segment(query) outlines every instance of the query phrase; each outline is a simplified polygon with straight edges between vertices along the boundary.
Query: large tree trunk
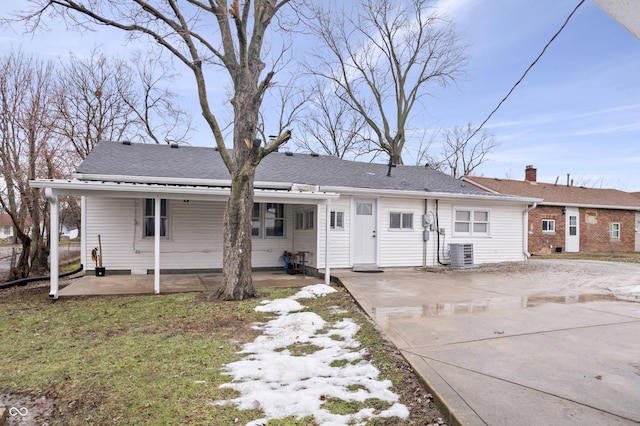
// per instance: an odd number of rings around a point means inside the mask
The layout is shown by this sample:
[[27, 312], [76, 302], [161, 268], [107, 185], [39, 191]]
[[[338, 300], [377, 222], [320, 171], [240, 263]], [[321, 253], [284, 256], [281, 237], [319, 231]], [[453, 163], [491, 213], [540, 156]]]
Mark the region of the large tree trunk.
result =
[[238, 171], [232, 178], [231, 191], [224, 214], [223, 251], [223, 268], [222, 285], [213, 296], [226, 300], [240, 300], [255, 297], [256, 293], [252, 281], [251, 248], [251, 223], [253, 203], [253, 184], [255, 168], [248, 168]]

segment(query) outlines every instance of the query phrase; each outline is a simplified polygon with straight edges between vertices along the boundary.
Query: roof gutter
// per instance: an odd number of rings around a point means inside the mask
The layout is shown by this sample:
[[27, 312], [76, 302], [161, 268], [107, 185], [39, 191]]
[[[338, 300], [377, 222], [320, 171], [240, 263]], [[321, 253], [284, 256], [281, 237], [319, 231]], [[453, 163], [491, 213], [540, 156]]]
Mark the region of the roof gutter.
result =
[[423, 198], [427, 196], [431, 198], [450, 199], [467, 200], [472, 199], [476, 201], [498, 201], [518, 203], [535, 203], [543, 200], [540, 199], [521, 197], [517, 196], [497, 194], [449, 193], [451, 192], [441, 192], [419, 191], [415, 190], [411, 191], [405, 190], [381, 189], [328, 186], [321, 186], [318, 188], [322, 191], [353, 195], [384, 196], [398, 198], [407, 198], [407, 196]]
[[[226, 187], [231, 187], [231, 180], [227, 179], [201, 179], [185, 178], [163, 177], [134, 176], [130, 175], [117, 175], [91, 174], [73, 173], [72, 178], [84, 181], [95, 181], [118, 182], [137, 183], [154, 184], [177, 185], [203, 186]], [[257, 188], [278, 189], [290, 189], [294, 184], [290, 182], [269, 182], [255, 181], [253, 186]]]
[[574, 203], [552, 202], [542, 201], [538, 204], [548, 206], [566, 207], [585, 208], [609, 209], [614, 210], [625, 210], [640, 211], [640, 201], [638, 206], [606, 205], [586, 204]]
[[[171, 185], [136, 183], [127, 183], [47, 179], [29, 180], [30, 186], [34, 188], [44, 188], [48, 197], [55, 197], [59, 195], [85, 195], [89, 193], [117, 193], [121, 195], [125, 193], [135, 194], [130, 197], [137, 196], [141, 193], [148, 197], [153, 194], [157, 194], [161, 196], [173, 196], [177, 198], [194, 198], [206, 200], [218, 198], [228, 198], [230, 191], [229, 187], [196, 186], [188, 185]], [[297, 203], [306, 204], [313, 204], [315, 200], [338, 199], [340, 194], [322, 192], [306, 191], [293, 191], [288, 188], [282, 190], [259, 188], [254, 188], [254, 197], [266, 199], [295, 199]]]

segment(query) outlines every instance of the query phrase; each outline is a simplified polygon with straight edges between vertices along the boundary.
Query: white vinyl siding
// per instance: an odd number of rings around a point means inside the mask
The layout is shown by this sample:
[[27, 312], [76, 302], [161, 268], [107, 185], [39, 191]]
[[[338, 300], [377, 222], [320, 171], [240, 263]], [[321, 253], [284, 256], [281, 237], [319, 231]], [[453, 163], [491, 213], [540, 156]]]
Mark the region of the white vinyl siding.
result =
[[[350, 211], [351, 197], [342, 195], [339, 199], [331, 201], [331, 210], [338, 212], [344, 212], [343, 220], [344, 232], [330, 232], [330, 247], [329, 256], [332, 268], [347, 268], [352, 266], [350, 257], [351, 243], [351, 215]], [[323, 246], [322, 242], [324, 237], [322, 233], [323, 225], [319, 223], [318, 227], [320, 234], [319, 248]], [[317, 217], [324, 222], [325, 212], [327, 212], [322, 205]], [[320, 257], [322, 266], [324, 264], [324, 257]]]
[[[141, 271], [152, 270], [154, 266], [154, 238], [142, 238], [142, 224], [140, 220], [142, 216], [143, 199], [131, 199], [86, 197], [87, 209], [86, 229], [87, 235], [87, 258], [91, 259], [90, 250], [98, 245], [97, 234], [101, 235], [103, 250], [103, 263], [107, 270]], [[223, 226], [223, 215], [226, 203], [222, 202], [170, 200], [169, 206], [170, 226], [169, 232], [170, 238], [161, 240], [161, 269], [166, 270], [217, 270], [222, 268]], [[257, 267], [278, 267], [282, 265], [281, 257], [283, 250], [291, 250], [293, 243], [291, 238], [271, 238], [257, 239], [252, 240], [252, 266]], [[285, 235], [293, 235], [293, 230], [285, 229]], [[89, 264], [87, 269], [93, 269], [95, 265]], [[291, 223], [290, 218], [286, 218], [285, 224]]]
[[416, 199], [386, 198], [382, 198], [378, 201], [380, 212], [380, 219], [378, 237], [379, 251], [378, 266], [383, 267], [394, 267], [417, 266], [422, 265], [423, 255], [422, 227], [407, 228], [398, 233], [399, 229], [393, 229], [391, 222], [394, 218], [394, 214], [401, 212], [400, 223], [402, 225], [402, 215], [418, 217], [423, 213], [424, 205], [424, 200]]
[[[446, 244], [455, 243], [473, 243], [474, 264], [478, 264], [508, 261], [521, 261], [526, 259], [524, 252], [524, 240], [523, 217], [522, 213], [527, 205], [515, 203], [484, 203], [476, 202], [468, 207], [461, 203], [439, 202], [439, 227], [444, 229], [445, 233], [444, 238]], [[452, 220], [454, 207], [466, 210], [481, 210], [490, 211], [490, 236], [482, 235], [460, 235], [452, 233], [453, 225]], [[429, 243], [434, 245], [437, 239], [435, 233], [432, 233]], [[437, 266], [437, 259], [432, 263]], [[441, 234], [440, 238], [441, 244], [443, 239]]]
[[[145, 271], [154, 269], [154, 238], [142, 238], [143, 199], [86, 197], [86, 241], [85, 258], [90, 259], [90, 250], [98, 245], [97, 234], [101, 235], [103, 250], [103, 262], [108, 271], [125, 270]], [[168, 205], [169, 229], [168, 238], [161, 240], [161, 269], [166, 270], [218, 270], [222, 268], [222, 246], [224, 202], [171, 199]], [[437, 232], [429, 232], [429, 241], [423, 242], [423, 228], [419, 220], [426, 211], [432, 213], [435, 227], [436, 208], [434, 200], [429, 200], [426, 207], [424, 199], [390, 198], [377, 198], [377, 262], [380, 267], [411, 267], [423, 265], [425, 246], [427, 266], [437, 265]], [[527, 205], [515, 203], [475, 202], [468, 208], [490, 210], [491, 236], [453, 235], [453, 203], [440, 199], [438, 207], [438, 227], [444, 231], [440, 236], [441, 249], [452, 243], [473, 243], [474, 264], [524, 260], [523, 247], [523, 212]], [[252, 243], [252, 265], [257, 268], [283, 266], [281, 258], [283, 251], [309, 251], [309, 266], [324, 268], [325, 254], [325, 222], [327, 218], [325, 205], [289, 205], [285, 207], [284, 238], [253, 238]], [[344, 231], [330, 231], [329, 236], [330, 241], [329, 256], [332, 268], [348, 268], [352, 266], [351, 254], [352, 197], [343, 195], [338, 199], [331, 200], [330, 209], [334, 212], [344, 212], [343, 223]], [[413, 228], [399, 231], [390, 229], [390, 212], [413, 214]], [[315, 222], [314, 229], [295, 230], [295, 213], [312, 210]], [[465, 208], [465, 204], [457, 200], [454, 207]], [[87, 269], [92, 270], [95, 266], [89, 261]]]

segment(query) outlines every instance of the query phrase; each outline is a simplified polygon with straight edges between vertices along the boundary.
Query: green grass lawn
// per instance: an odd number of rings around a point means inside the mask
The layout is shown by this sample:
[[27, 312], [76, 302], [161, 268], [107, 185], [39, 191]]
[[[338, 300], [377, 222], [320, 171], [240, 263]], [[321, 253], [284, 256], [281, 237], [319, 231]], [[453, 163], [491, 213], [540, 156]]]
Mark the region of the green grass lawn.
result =
[[[213, 401], [234, 397], [235, 391], [218, 387], [231, 379], [222, 373], [221, 367], [242, 357], [237, 353], [243, 344], [254, 340], [259, 332], [252, 328], [253, 323], [266, 321], [271, 315], [253, 311], [261, 300], [288, 297], [298, 289], [263, 289], [261, 298], [240, 302], [209, 301], [199, 293], [153, 296], [118, 296], [48, 300], [46, 287], [0, 295], [0, 321], [3, 331], [0, 336], [0, 392], [38, 397], [43, 395], [57, 404], [46, 420], [48, 424], [81, 425], [91, 424], [216, 425], [244, 424], [262, 416], [259, 412], [241, 411], [230, 405], [213, 405]], [[398, 360], [397, 353], [364, 318], [342, 288], [335, 294], [301, 302], [329, 322], [344, 317], [353, 318], [362, 326], [357, 339], [367, 347], [383, 378], [389, 378], [401, 390], [406, 387], [409, 374]], [[307, 421], [271, 421], [269, 425], [315, 424], [312, 418]], [[336, 413], [345, 409], [344, 404], [334, 401]]]

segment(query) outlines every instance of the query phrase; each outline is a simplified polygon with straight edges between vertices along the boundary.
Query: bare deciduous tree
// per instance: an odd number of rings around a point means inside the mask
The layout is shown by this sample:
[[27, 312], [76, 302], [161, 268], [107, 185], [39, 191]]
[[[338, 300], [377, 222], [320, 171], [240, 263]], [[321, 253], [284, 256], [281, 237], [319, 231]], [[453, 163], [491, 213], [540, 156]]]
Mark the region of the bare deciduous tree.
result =
[[192, 129], [192, 122], [187, 113], [181, 109], [176, 101], [177, 95], [167, 88], [167, 83], [173, 80], [177, 77], [167, 62], [157, 55], [150, 53], [146, 55], [138, 53], [132, 58], [135, 69], [134, 75], [138, 77], [133, 81], [131, 91], [133, 96], [128, 96], [129, 91], [122, 93], [122, 99], [132, 110], [140, 139], [150, 138], [156, 143], [186, 143], [188, 135]]
[[177, 96], [165, 86], [174, 77], [166, 63], [152, 56], [135, 55], [133, 61], [110, 58], [94, 49], [89, 57], [81, 59], [71, 55], [70, 60], [62, 65], [58, 78], [58, 97], [55, 103], [59, 117], [58, 132], [64, 139], [68, 140], [80, 158], [84, 158], [100, 140], [120, 140], [124, 139], [144, 141], [149, 138], [156, 143], [183, 142], [190, 130], [190, 122], [183, 111], [173, 101]]
[[402, 151], [407, 138], [406, 131], [415, 103], [429, 93], [429, 88], [435, 85], [445, 86], [454, 82], [461, 73], [464, 62], [463, 52], [452, 25], [437, 15], [430, 0], [361, 0], [351, 11], [340, 11], [333, 3], [318, 7], [313, 11], [314, 21], [309, 25], [311, 32], [322, 39], [328, 51], [316, 52], [308, 71], [330, 81], [336, 88], [336, 95], [354, 110], [360, 113], [375, 136], [376, 148], [387, 153], [396, 163], [402, 163]]
[[471, 174], [474, 170], [486, 161], [486, 156], [490, 153], [498, 146], [493, 137], [484, 130], [480, 133], [469, 139], [474, 133], [474, 129], [470, 122], [465, 126], [458, 126], [451, 129], [444, 130], [442, 134], [442, 149], [440, 153], [436, 155], [431, 155], [428, 151], [424, 150], [420, 153], [419, 161], [428, 163], [433, 168], [444, 172], [456, 178]]
[[4, 182], [0, 195], [0, 204], [12, 219], [17, 238], [22, 246], [22, 250], [16, 265], [11, 269], [9, 279], [26, 278], [32, 270], [41, 272], [47, 269], [48, 250], [44, 235], [48, 218], [47, 203], [43, 202], [39, 189], [30, 188], [28, 181], [34, 178], [53, 178], [46, 165], [47, 154], [50, 150], [49, 142], [54, 132], [53, 115], [51, 111], [53, 94], [52, 77], [53, 65], [38, 62], [20, 53], [11, 53], [0, 59], [0, 69], [4, 70], [0, 77], [0, 169]]
[[85, 158], [100, 140], [119, 140], [134, 127], [134, 118], [130, 108], [122, 99], [133, 97], [131, 86], [132, 72], [123, 61], [109, 59], [104, 55], [94, 50], [88, 58], [80, 59], [71, 54], [69, 62], [64, 63], [59, 73], [58, 86], [57, 112], [60, 118], [58, 128], [60, 136], [69, 141], [80, 158]]
[[364, 136], [368, 129], [364, 118], [347, 104], [338, 99], [334, 94], [329, 91], [328, 85], [319, 80], [311, 91], [307, 112], [301, 122], [302, 140], [296, 141], [297, 146], [310, 151], [317, 151], [343, 158], [354, 158], [370, 152], [371, 140]]
[[[256, 296], [251, 277], [251, 217], [253, 205], [253, 185], [256, 168], [264, 157], [275, 150], [290, 138], [290, 131], [283, 132], [263, 147], [260, 140], [256, 139], [260, 107], [265, 93], [272, 84], [274, 71], [265, 72], [263, 47], [272, 20], [290, 0], [234, 0], [229, 3], [225, 0], [213, 0], [206, 2], [195, 0], [180, 2], [176, 0], [115, 2], [104, 0], [81, 1], [77, 0], [33, 0], [38, 8], [22, 16], [28, 23], [37, 26], [45, 15], [50, 13], [55, 17], [63, 17], [69, 25], [94, 27], [104, 25], [125, 31], [135, 36], [146, 37], [174, 56], [193, 73], [202, 114], [209, 126], [223, 161], [231, 176], [231, 189], [224, 215], [223, 260], [223, 279], [218, 297], [237, 300]], [[234, 113], [233, 153], [227, 149], [218, 120], [211, 109], [207, 89], [208, 78], [207, 69], [211, 66], [222, 66], [233, 84], [233, 96], [231, 103]]]

